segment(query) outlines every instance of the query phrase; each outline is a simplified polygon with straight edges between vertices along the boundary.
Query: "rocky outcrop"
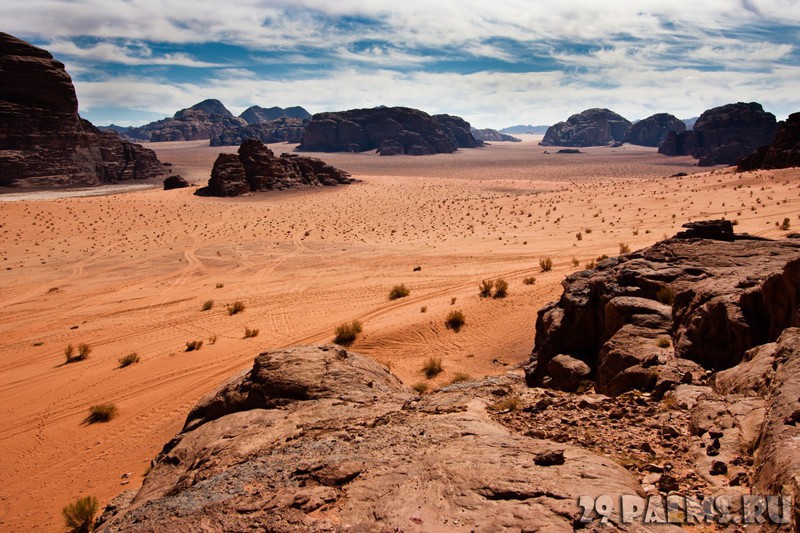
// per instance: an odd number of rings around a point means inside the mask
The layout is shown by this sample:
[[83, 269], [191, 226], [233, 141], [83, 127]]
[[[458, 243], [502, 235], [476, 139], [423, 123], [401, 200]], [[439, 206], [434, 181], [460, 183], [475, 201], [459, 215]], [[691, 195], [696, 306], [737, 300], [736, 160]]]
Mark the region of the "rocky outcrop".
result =
[[660, 394], [679, 383], [696, 381], [708, 370], [726, 369], [740, 363], [746, 351], [761, 344], [775, 340], [786, 327], [800, 325], [800, 242], [755, 240], [734, 236], [726, 224], [696, 224], [678, 238], [663, 241], [649, 248], [600, 262], [595, 269], [571, 274], [565, 279], [563, 297], [539, 311], [536, 329], [536, 344], [526, 374], [529, 385], [549, 385], [563, 380], [560, 375], [551, 375], [551, 361], [564, 353], [589, 365], [597, 392], [614, 396], [635, 388]]
[[[575, 445], [545, 440], [513, 431], [493, 414], [494, 405], [519, 392], [528, 400], [517, 378], [493, 378], [482, 382], [464, 383], [421, 397], [406, 387], [383, 366], [361, 355], [331, 346], [291, 348], [257, 356], [252, 369], [205, 398], [189, 413], [184, 429], [162, 449], [136, 497], [117, 499], [100, 531], [208, 530], [221, 531], [571, 531], [580, 525], [576, 495], [621, 497], [643, 493], [637, 480], [618, 463]], [[670, 526], [624, 526], [616, 509], [606, 530], [674, 531]]]
[[190, 186], [189, 182], [186, 179], [179, 175], [173, 175], [165, 179], [163, 183], [164, 187], [164, 190], [171, 190], [175, 189], [186, 188]]
[[6, 33], [0, 33], [0, 186], [31, 186], [42, 187], [104, 184], [127, 180], [154, 178], [166, 173], [153, 151], [123, 140], [114, 133], [102, 132], [79, 116], [77, 97], [70, 77], [63, 64], [53, 59], [50, 53]]
[[566, 122], [561, 122], [549, 127], [543, 139], [539, 144], [543, 146], [574, 146], [578, 147], [601, 146], [623, 141], [631, 125], [630, 121], [608, 109], [593, 108], [574, 115], [570, 116]]
[[759, 169], [774, 169], [800, 166], [800, 113], [792, 113], [786, 121], [779, 122], [777, 132], [770, 145], [761, 147], [752, 154], [740, 160], [737, 166], [739, 171], [743, 171]]
[[237, 154], [220, 154], [214, 165], [207, 189], [205, 193], [215, 196], [236, 196], [253, 191], [261, 191], [295, 189], [305, 187], [333, 186], [355, 182], [348, 173], [331, 166], [318, 159], [299, 156], [295, 154], [282, 154], [279, 158], [260, 141], [250, 139], [242, 143]]
[[476, 147], [482, 145], [470, 133], [468, 123], [459, 118], [446, 115], [431, 116], [419, 110], [401, 107], [378, 107], [370, 109], [362, 109], [333, 113], [323, 113], [314, 115], [306, 127], [303, 140], [298, 149], [306, 151], [333, 152], [359, 152], [375, 150], [381, 155], [424, 155], [453, 152], [460, 148]]
[[210, 99], [199, 103], [189, 108], [180, 110], [171, 118], [164, 119], [139, 127], [129, 129], [126, 135], [133, 138], [147, 140], [151, 142], [186, 141], [203, 140], [224, 135], [228, 132], [239, 130], [247, 125], [245, 120], [235, 116], [217, 100]]
[[298, 143], [302, 140], [306, 124], [303, 120], [294, 118], [281, 118], [268, 122], [252, 123], [243, 127], [227, 128], [219, 135], [211, 138], [210, 146], [229, 146], [240, 145], [244, 140], [255, 139], [265, 143]]
[[279, 107], [264, 108], [259, 106], [251, 106], [238, 116], [243, 119], [249, 124], [255, 124], [274, 121], [283, 118], [297, 119], [301, 121], [306, 121], [311, 119], [311, 114], [302, 107], [297, 106], [284, 109]]
[[773, 138], [777, 127], [775, 117], [772, 113], [765, 112], [760, 104], [739, 102], [707, 110], [697, 120], [692, 131], [669, 133], [663, 144], [659, 149], [659, 153], [672, 156], [679, 155], [691, 155], [699, 160], [698, 165], [707, 166], [722, 164], [733, 165], [740, 159], [751, 154], [761, 146], [768, 145]]
[[476, 140], [484, 142], [521, 142], [521, 139], [512, 136], [493, 129], [485, 128], [487, 129], [481, 129], [471, 128], [471, 133]]
[[680, 133], [686, 131], [686, 127], [683, 121], [672, 115], [667, 113], [657, 113], [633, 124], [625, 137], [624, 142], [637, 145], [655, 147], [660, 146], [664, 141], [670, 132]]

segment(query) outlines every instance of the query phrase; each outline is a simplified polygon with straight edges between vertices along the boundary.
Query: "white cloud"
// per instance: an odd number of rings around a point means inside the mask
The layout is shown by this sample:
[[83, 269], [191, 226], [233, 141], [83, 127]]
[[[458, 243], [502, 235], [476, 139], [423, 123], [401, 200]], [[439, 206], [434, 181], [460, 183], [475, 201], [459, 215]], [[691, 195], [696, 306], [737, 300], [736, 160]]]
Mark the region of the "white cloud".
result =
[[57, 56], [62, 55], [85, 60], [91, 62], [115, 63], [125, 65], [145, 65], [178, 66], [203, 68], [214, 67], [223, 67], [223, 64], [199, 61], [184, 53], [174, 53], [159, 55], [154, 55], [152, 51], [148, 46], [138, 43], [130, 43], [123, 45], [105, 42], [87, 46], [79, 46], [68, 40], [58, 40], [42, 46], [46, 49]]

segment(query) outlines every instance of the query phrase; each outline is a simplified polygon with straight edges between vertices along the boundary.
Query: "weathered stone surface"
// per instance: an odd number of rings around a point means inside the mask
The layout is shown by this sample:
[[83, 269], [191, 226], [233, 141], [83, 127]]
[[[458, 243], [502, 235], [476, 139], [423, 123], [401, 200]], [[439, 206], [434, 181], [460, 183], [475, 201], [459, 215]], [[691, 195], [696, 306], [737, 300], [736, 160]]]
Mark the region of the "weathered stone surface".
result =
[[302, 121], [310, 120], [311, 114], [302, 107], [297, 106], [284, 109], [279, 107], [264, 108], [259, 106], [251, 106], [238, 116], [243, 119], [249, 124], [256, 124], [266, 122], [271, 122], [283, 118], [296, 119]]
[[334, 152], [342, 151], [357, 152], [376, 150], [382, 155], [426, 155], [438, 153], [450, 153], [459, 148], [477, 147], [482, 144], [471, 135], [469, 124], [458, 117], [446, 115], [431, 116], [419, 110], [401, 107], [379, 107], [370, 109], [360, 109], [341, 112], [316, 114], [306, 126], [302, 143], [297, 149], [307, 151]]
[[[662, 392], [685, 379], [700, 379], [703, 369], [726, 369], [738, 364], [747, 350], [777, 338], [785, 327], [800, 325], [800, 244], [792, 240], [776, 241], [740, 239], [731, 235], [729, 241], [696, 238], [670, 239], [639, 251], [599, 263], [596, 269], [574, 273], [566, 278], [562, 298], [539, 311], [536, 330], [536, 345], [526, 372], [529, 385], [546, 384], [550, 361], [560, 354], [571, 354], [586, 362], [597, 376], [596, 390], [613, 396], [633, 388]], [[708, 228], [700, 223], [695, 229]]]
[[543, 146], [575, 146], [582, 147], [607, 145], [619, 141], [623, 141], [631, 125], [630, 121], [608, 109], [592, 108], [571, 116], [564, 122], [560, 122], [548, 128], [543, 139], [539, 144]]
[[256, 123], [251, 123], [245, 126], [228, 128], [218, 135], [210, 139], [210, 146], [228, 146], [239, 145], [244, 141], [250, 139], [258, 140], [264, 143], [300, 143], [303, 137], [306, 122], [300, 119], [292, 118], [279, 118], [272, 121]]
[[760, 104], [754, 102], [748, 103], [739, 102], [722, 106], [705, 111], [698, 119], [694, 125], [693, 131], [669, 133], [658, 152], [667, 155], [690, 155], [700, 160], [697, 165], [706, 166], [722, 164], [734, 164], [740, 159], [747, 156], [760, 147], [770, 143], [777, 129], [775, 117], [772, 113], [765, 112]]
[[237, 154], [220, 154], [214, 166], [207, 190], [208, 194], [216, 196], [236, 196], [252, 191], [284, 190], [312, 186], [333, 186], [355, 182], [348, 173], [333, 167], [316, 158], [302, 157], [295, 154], [282, 154], [279, 158], [260, 141], [251, 139], [242, 143]]
[[6, 33], [0, 33], [0, 186], [34, 186], [38, 187], [88, 185], [95, 185], [126, 180], [154, 178], [166, 173], [153, 151], [122, 140], [116, 134], [101, 132], [89, 122], [80, 118], [75, 90], [63, 64], [53, 59], [49, 53]]
[[471, 128], [471, 133], [476, 140], [484, 142], [521, 142], [521, 139], [512, 136], [489, 128], [481, 129]]
[[659, 113], [650, 116], [632, 125], [625, 138], [624, 142], [637, 145], [655, 147], [660, 146], [666, 138], [669, 132], [673, 132], [680, 133], [686, 131], [686, 127], [683, 121], [672, 115], [667, 113]]
[[[572, 531], [580, 512], [575, 497], [580, 495], [644, 494], [635, 478], [617, 463], [576, 446], [523, 436], [497, 422], [487, 408], [499, 392], [523, 386], [512, 378], [492, 378], [483, 382], [465, 383], [420, 398], [396, 379], [386, 368], [365, 357], [331, 346], [284, 349], [258, 356], [252, 370], [208, 396], [190, 413], [184, 430], [163, 448], [131, 505], [110, 515], [99, 531], [205, 530], [228, 531], [258, 530], [275, 531]], [[610, 530], [651, 530], [644, 525], [623, 526], [617, 511], [612, 517]], [[656, 526], [652, 530], [671, 531], [669, 526]]]
[[588, 381], [591, 375], [591, 368], [581, 360], [565, 354], [559, 354], [548, 362], [548, 369], [547, 376], [548, 380], [547, 385], [551, 387], [570, 392], [575, 392]]
[[170, 190], [189, 187], [190, 185], [182, 176], [178, 175], [170, 176], [164, 180], [164, 190]]
[[784, 121], [778, 123], [778, 129], [771, 143], [767, 146], [761, 147], [753, 153], [739, 161], [737, 170], [744, 171], [758, 169], [773, 169], [800, 166], [800, 113], [793, 113]]

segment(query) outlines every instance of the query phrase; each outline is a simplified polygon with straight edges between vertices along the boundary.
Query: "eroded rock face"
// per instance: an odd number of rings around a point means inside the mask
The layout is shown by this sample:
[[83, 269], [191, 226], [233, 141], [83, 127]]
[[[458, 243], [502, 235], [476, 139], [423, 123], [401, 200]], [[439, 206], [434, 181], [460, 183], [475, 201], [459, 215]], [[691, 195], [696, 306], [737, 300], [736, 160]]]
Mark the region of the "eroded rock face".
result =
[[298, 143], [302, 140], [306, 122], [295, 118], [280, 118], [272, 121], [256, 123], [251, 123], [243, 127], [226, 128], [221, 134], [211, 138], [210, 146], [227, 146], [240, 145], [244, 140], [255, 139], [265, 143]]
[[215, 196], [236, 196], [252, 191], [284, 190], [312, 186], [333, 186], [351, 183], [355, 181], [348, 173], [331, 166], [316, 158], [303, 157], [293, 154], [282, 154], [279, 158], [260, 141], [251, 139], [242, 143], [237, 154], [220, 154], [212, 170], [211, 178], [208, 185], [208, 193]]
[[360, 109], [334, 113], [323, 113], [314, 115], [306, 127], [299, 150], [326, 152], [357, 152], [377, 150], [380, 155], [425, 155], [454, 152], [459, 148], [468, 148], [482, 145], [471, 135], [469, 124], [458, 117], [447, 115], [431, 116], [419, 110], [400, 107], [379, 107], [370, 109]]
[[252, 106], [239, 115], [242, 118], [249, 124], [256, 124], [266, 122], [271, 122], [283, 118], [287, 118], [296, 119], [301, 121], [310, 120], [311, 114], [303, 108], [298, 106], [286, 108], [286, 109], [278, 107], [265, 108], [258, 106]]
[[476, 140], [484, 142], [521, 142], [521, 139], [509, 135], [490, 128], [482, 129], [471, 128], [471, 132]]
[[543, 146], [575, 146], [579, 147], [600, 146], [623, 141], [631, 125], [630, 121], [608, 109], [592, 108], [577, 114], [570, 116], [566, 122], [560, 122], [548, 128], [543, 139], [539, 144]]
[[760, 104], [754, 102], [748, 103], [739, 102], [722, 106], [705, 111], [694, 124], [693, 131], [669, 133], [658, 152], [667, 155], [690, 155], [698, 159], [698, 166], [709, 166], [721, 164], [734, 164], [740, 159], [749, 155], [762, 146], [768, 145], [772, 141], [777, 127], [775, 117], [772, 113], [765, 112]]
[[553, 378], [549, 374], [550, 362], [561, 354], [568, 354], [587, 363], [591, 368], [597, 392], [615, 395], [634, 389], [663, 392], [678, 383], [696, 381], [706, 369], [721, 370], [738, 364], [748, 349], [776, 339], [786, 327], [800, 325], [800, 243], [795, 240], [776, 241], [752, 240], [733, 236], [724, 223], [694, 225], [680, 237], [663, 241], [649, 248], [600, 262], [595, 269], [574, 273], [566, 278], [562, 297], [539, 311], [536, 329], [536, 344], [526, 374], [529, 385], [548, 385]]
[[683, 121], [672, 115], [667, 113], [658, 113], [644, 119], [632, 125], [625, 138], [625, 142], [637, 145], [655, 147], [660, 146], [664, 141], [670, 132], [680, 133], [686, 131], [686, 127]]
[[774, 169], [800, 166], [800, 113], [792, 113], [786, 121], [779, 122], [777, 132], [771, 143], [767, 146], [761, 147], [752, 154], [739, 161], [737, 170], [744, 171], [758, 169]]
[[[419, 398], [384, 367], [365, 357], [331, 346], [290, 348], [257, 356], [252, 371], [230, 382], [200, 402], [189, 415], [183, 431], [163, 448], [139, 492], [127, 506], [121, 498], [114, 514], [109, 512], [100, 531], [196, 530], [237, 531], [491, 531], [514, 530], [571, 531], [580, 514], [575, 495], [642, 494], [638, 481], [616, 462], [576, 446], [529, 437], [512, 431], [494, 419], [486, 407], [522, 385], [517, 379], [499, 378], [464, 384]], [[621, 526], [618, 514], [612, 517], [611, 531]]]
[[126, 180], [154, 178], [166, 173], [153, 151], [120, 139], [118, 135], [99, 131], [89, 122], [79, 117], [77, 98], [71, 80], [62, 63], [55, 60], [48, 52], [5, 33], [0, 33], [0, 186], [58, 186], [95, 185]]

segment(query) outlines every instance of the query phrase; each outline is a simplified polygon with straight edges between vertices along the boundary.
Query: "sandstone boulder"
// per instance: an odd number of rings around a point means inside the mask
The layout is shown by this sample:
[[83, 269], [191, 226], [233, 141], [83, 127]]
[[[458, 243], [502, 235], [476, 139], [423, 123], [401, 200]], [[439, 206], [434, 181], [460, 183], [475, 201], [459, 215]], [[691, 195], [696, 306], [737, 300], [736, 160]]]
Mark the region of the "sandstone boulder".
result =
[[548, 128], [543, 139], [539, 144], [543, 146], [571, 146], [582, 147], [607, 145], [619, 141], [623, 141], [631, 125], [630, 121], [608, 109], [593, 108], [571, 116], [564, 122], [560, 122]]
[[770, 145], [761, 147], [753, 153], [738, 162], [738, 171], [744, 171], [758, 169], [773, 169], [800, 166], [800, 113], [792, 113], [787, 120], [779, 123], [777, 132]]
[[686, 127], [683, 121], [672, 115], [667, 113], [657, 113], [633, 124], [625, 137], [624, 142], [637, 145], [655, 147], [660, 146], [664, 141], [670, 132], [675, 132], [680, 133], [686, 131]]
[[164, 190], [170, 190], [189, 187], [190, 185], [182, 176], [174, 175], [170, 176], [164, 180]]

